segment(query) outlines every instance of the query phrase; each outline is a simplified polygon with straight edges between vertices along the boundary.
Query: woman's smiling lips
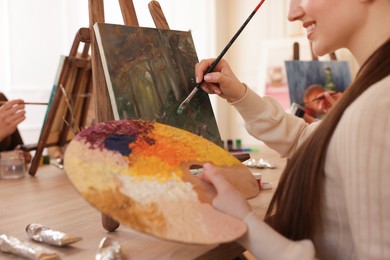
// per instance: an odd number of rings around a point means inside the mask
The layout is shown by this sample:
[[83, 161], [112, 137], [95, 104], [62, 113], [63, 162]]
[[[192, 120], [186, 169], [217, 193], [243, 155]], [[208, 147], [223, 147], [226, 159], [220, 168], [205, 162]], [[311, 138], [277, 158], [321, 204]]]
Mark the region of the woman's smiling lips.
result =
[[312, 33], [315, 29], [316, 27], [316, 23], [313, 21], [308, 21], [310, 22], [305, 22], [303, 23], [303, 27], [306, 28], [307, 32], [307, 37], [309, 38]]

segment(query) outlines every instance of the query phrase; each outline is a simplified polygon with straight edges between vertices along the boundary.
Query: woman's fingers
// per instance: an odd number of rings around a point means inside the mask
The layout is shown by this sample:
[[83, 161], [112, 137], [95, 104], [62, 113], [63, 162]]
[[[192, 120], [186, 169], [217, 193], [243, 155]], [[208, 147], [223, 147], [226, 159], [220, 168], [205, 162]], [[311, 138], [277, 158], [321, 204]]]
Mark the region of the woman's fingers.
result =
[[0, 108], [0, 113], [6, 116], [14, 114], [20, 111], [24, 110], [25, 106], [23, 102], [23, 100], [11, 100], [13, 101], [9, 101], [2, 106]]
[[13, 100], [6, 103], [2, 106], [0, 108], [0, 121], [2, 125], [2, 127], [7, 128], [13, 129], [14, 128], [20, 123], [25, 120], [25, 113], [23, 100], [17, 99], [19, 100]]
[[230, 102], [233, 102], [239, 100], [244, 96], [246, 92], [246, 88], [237, 78], [231, 69], [227, 61], [223, 59], [221, 59], [212, 72], [205, 74], [207, 70], [212, 64], [216, 60], [212, 59], [207, 59], [202, 61], [195, 65], [196, 80], [198, 83], [204, 80], [204, 83], [202, 84], [202, 88], [206, 93], [211, 94], [216, 94]]
[[7, 102], [3, 105], [0, 108], [0, 109], [7, 110], [8, 110], [14, 107], [24, 108], [24, 101], [21, 99], [14, 99], [16, 100], [12, 100]]
[[204, 173], [199, 177], [203, 180], [211, 184], [216, 188], [217, 194], [213, 200], [212, 205], [217, 209], [228, 214], [237, 218], [242, 219], [251, 211], [251, 207], [246, 200], [235, 188], [232, 184], [227, 181], [223, 175], [227, 171], [231, 171], [236, 169], [230, 168], [223, 168], [214, 166], [208, 163], [203, 165]]
[[222, 192], [226, 190], [226, 188], [232, 188], [230, 183], [220, 174], [216, 173], [218, 169], [212, 165], [208, 163], [205, 163], [203, 167], [204, 171], [206, 174], [205, 178], [207, 178], [208, 182], [212, 183], [216, 189], [218, 194], [219, 193]]
[[196, 83], [197, 83], [201, 82], [204, 77], [205, 73], [207, 70], [211, 65], [215, 59], [205, 59], [203, 60], [202, 60], [198, 63], [195, 65], [195, 69]]

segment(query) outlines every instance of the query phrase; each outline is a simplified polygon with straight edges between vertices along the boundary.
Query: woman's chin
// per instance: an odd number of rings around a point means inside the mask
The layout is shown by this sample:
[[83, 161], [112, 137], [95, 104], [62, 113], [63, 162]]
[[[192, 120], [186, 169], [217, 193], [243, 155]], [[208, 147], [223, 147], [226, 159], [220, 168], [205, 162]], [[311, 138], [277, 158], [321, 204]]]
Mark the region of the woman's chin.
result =
[[320, 57], [323, 56], [327, 55], [335, 51], [334, 49], [324, 46], [323, 46], [319, 44], [314, 43], [316, 42], [312, 42], [312, 49], [313, 53]]

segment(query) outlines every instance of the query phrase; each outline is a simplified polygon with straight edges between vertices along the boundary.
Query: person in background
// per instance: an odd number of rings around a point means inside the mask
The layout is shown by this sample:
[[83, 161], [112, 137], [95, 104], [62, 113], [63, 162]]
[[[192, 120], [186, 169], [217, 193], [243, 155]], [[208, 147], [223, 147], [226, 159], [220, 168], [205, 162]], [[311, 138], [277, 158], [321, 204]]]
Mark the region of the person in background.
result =
[[313, 84], [306, 88], [303, 99], [305, 111], [303, 118], [307, 123], [311, 123], [319, 120], [323, 118], [327, 114], [330, 109], [336, 102], [340, 98], [342, 94], [341, 92], [337, 92], [331, 91], [333, 92], [326, 91], [322, 85], [317, 84]]
[[325, 91], [323, 86], [318, 84], [314, 84], [307, 87], [304, 92], [303, 98], [304, 108], [305, 113], [303, 117], [306, 122], [311, 123], [320, 119], [325, 115], [324, 110], [323, 112], [319, 103], [319, 100], [314, 100], [317, 98]]
[[266, 144], [288, 160], [266, 214], [264, 221], [255, 215], [247, 202], [223, 177], [223, 172], [231, 170], [205, 163], [201, 178], [215, 186], [217, 194], [212, 203], [216, 209], [243, 220], [248, 227], [248, 232], [238, 241], [260, 259], [390, 259], [390, 112], [390, 25], [390, 9], [390, 0], [290, 0], [289, 21], [301, 21], [316, 54], [322, 56], [341, 48], [347, 48], [354, 56], [360, 67], [356, 77], [337, 102], [322, 120], [309, 124], [302, 119], [288, 113], [272, 98], [260, 96], [236, 78], [226, 60], [221, 60], [212, 73], [203, 75], [214, 59], [203, 60], [195, 66], [197, 83], [204, 79], [203, 90], [210, 94], [216, 94], [225, 99], [238, 111], [245, 121], [245, 126], [249, 133]]
[[[7, 102], [0, 106], [0, 151], [9, 151], [17, 149], [20, 149], [21, 145], [23, 145], [23, 141], [21, 136], [17, 128], [18, 125], [25, 120], [25, 108], [23, 100], [19, 99], [8, 101], [3, 93], [0, 93], [0, 101], [7, 101]], [[25, 162], [27, 163], [31, 161], [31, 156], [29, 152], [24, 152]]]

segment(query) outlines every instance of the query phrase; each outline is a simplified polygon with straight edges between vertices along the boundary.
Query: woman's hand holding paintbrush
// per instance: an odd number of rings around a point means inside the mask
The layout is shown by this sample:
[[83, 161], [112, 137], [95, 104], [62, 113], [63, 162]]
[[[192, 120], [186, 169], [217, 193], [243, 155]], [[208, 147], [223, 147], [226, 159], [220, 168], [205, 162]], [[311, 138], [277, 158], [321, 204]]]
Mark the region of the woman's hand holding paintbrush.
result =
[[237, 78], [226, 61], [222, 59], [215, 68], [213, 72], [204, 75], [205, 72], [210, 65], [215, 59], [205, 59], [198, 63], [195, 67], [195, 73], [197, 82], [198, 81], [203, 78], [202, 90], [209, 94], [217, 94], [221, 97], [225, 99], [229, 102], [234, 102], [239, 100], [245, 95], [246, 91], [246, 86], [241, 82]]
[[[242, 25], [232, 38], [228, 43], [223, 50], [218, 56], [217, 58], [213, 60], [203, 72], [205, 74], [207, 74], [217, 69], [217, 66], [223, 57], [232, 45], [252, 18], [262, 5], [263, 4], [265, 0], [261, 0], [259, 3]], [[195, 87], [183, 102], [181, 103], [176, 111], [177, 116], [182, 114], [184, 110], [202, 85], [205, 79], [197, 78], [197, 83]]]
[[15, 100], [13, 100], [5, 102], [4, 105], [0, 105], [0, 140], [12, 134], [20, 123], [25, 120], [25, 108], [23, 102], [23, 100], [19, 99]]

